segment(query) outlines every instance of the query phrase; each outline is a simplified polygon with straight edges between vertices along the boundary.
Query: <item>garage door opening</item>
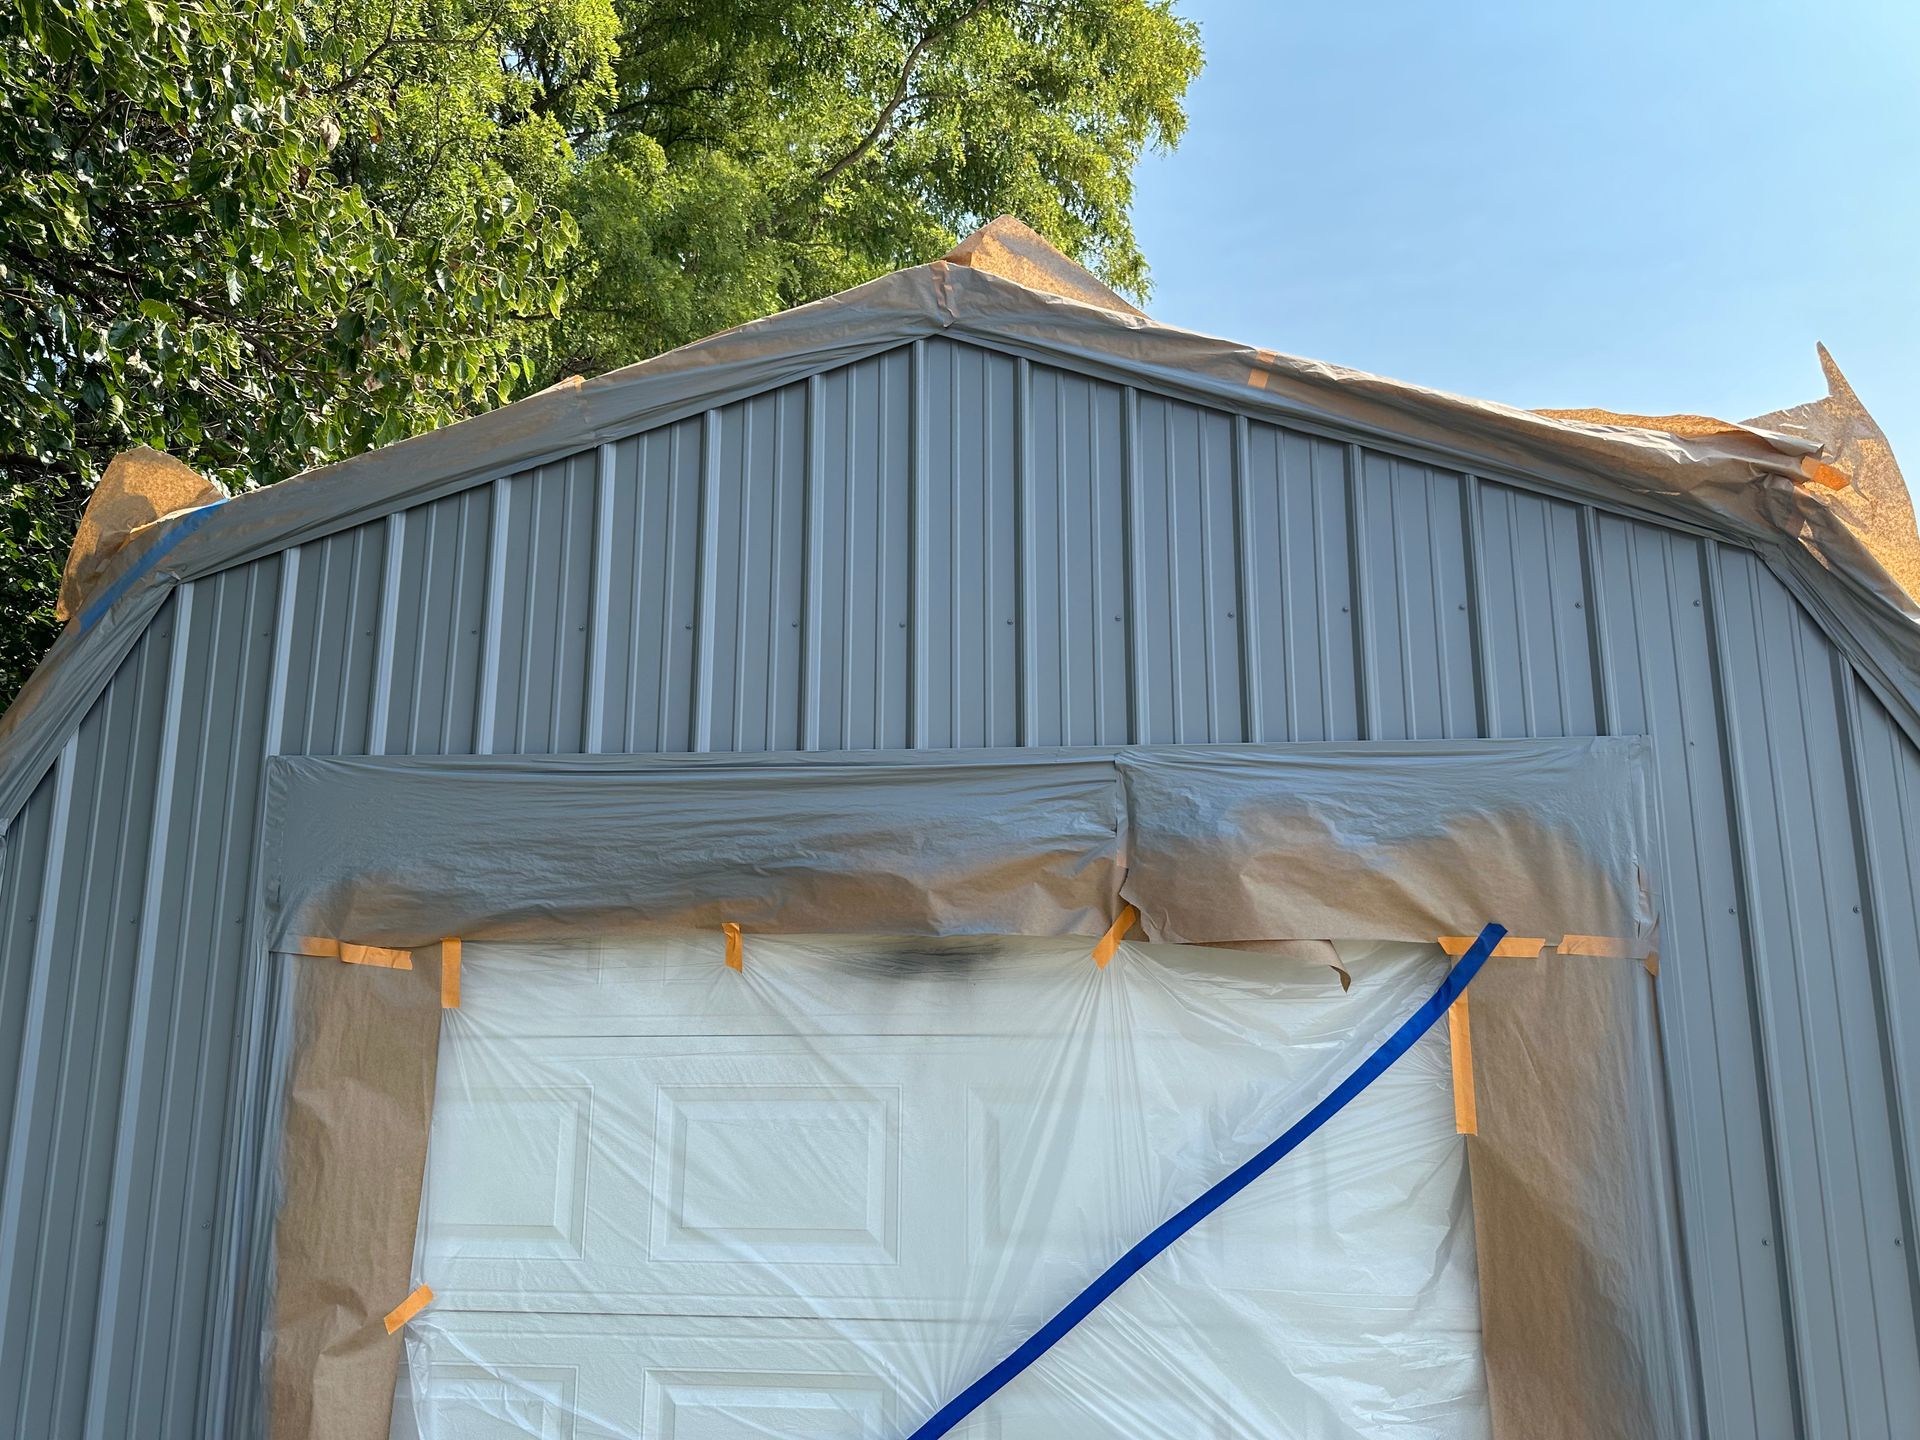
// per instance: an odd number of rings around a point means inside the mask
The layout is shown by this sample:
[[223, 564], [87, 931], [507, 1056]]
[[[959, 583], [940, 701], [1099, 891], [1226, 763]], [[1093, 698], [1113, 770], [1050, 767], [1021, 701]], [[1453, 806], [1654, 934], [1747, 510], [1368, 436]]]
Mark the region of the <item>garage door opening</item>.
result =
[[[1341, 944], [1350, 990], [1330, 967], [1246, 950], [1127, 942], [1104, 968], [1076, 938], [749, 937], [736, 971], [711, 933], [675, 939], [467, 946], [460, 1008], [444, 1012], [414, 1270], [437, 1298], [408, 1324], [394, 1436], [883, 1440], [908, 1434], [1170, 1214], [1270, 1142], [1434, 991], [1449, 965], [1438, 946]], [[1443, 1025], [1288, 1158], [1174, 1245], [953, 1433], [984, 1438], [1489, 1435], [1470, 1189]]]

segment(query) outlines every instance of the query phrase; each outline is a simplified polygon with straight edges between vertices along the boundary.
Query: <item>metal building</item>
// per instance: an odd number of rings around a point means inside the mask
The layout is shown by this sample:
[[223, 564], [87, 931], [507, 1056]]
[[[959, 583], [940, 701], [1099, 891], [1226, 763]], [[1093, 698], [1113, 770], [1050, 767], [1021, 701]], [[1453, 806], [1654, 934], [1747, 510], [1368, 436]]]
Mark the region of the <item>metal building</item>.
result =
[[1920, 633], [1880, 571], [1828, 516], [1794, 445], [1754, 430], [1679, 438], [1482, 406], [1158, 327], [1007, 226], [938, 263], [169, 523], [77, 619], [0, 730], [0, 1432], [24, 1437], [225, 1436], [257, 1403], [258, 1316], [246, 1313], [244, 1261], [262, 1242], [251, 1197], [269, 1105], [261, 1051], [270, 982], [243, 963], [265, 756], [895, 749], [1600, 735], [1652, 737], [1665, 856], [1659, 994], [1695, 1428], [1708, 1437], [1908, 1435], [1920, 1410], [1920, 899]]

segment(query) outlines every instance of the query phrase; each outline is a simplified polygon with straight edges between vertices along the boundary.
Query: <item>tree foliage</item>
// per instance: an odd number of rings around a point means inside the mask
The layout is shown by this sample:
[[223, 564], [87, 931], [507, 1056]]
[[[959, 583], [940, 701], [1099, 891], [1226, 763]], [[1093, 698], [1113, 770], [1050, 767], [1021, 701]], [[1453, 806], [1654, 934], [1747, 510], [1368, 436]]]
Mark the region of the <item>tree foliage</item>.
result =
[[53, 636], [52, 600], [73, 523], [107, 458], [128, 444], [152, 443], [234, 488], [260, 484], [495, 404], [562, 373], [593, 373], [939, 254], [978, 220], [1011, 210], [1126, 292], [1145, 293], [1147, 272], [1129, 223], [1132, 169], [1144, 150], [1179, 139], [1184, 91], [1200, 65], [1197, 33], [1162, 0], [20, 0], [0, 10], [0, 700], [10, 696]]
[[566, 368], [593, 372], [941, 254], [966, 228], [997, 213], [1014, 212], [1122, 291], [1143, 296], [1148, 274], [1129, 222], [1133, 166], [1148, 147], [1175, 144], [1185, 125], [1181, 99], [1201, 60], [1196, 31], [1158, 0], [666, 0], [620, 0], [623, 35], [615, 98], [602, 128], [574, 136], [583, 158], [567, 200], [583, 231], [578, 287], [558, 327], [556, 355]]
[[527, 378], [563, 293], [558, 266], [575, 228], [505, 177], [444, 194], [431, 234], [404, 225], [338, 172], [343, 96], [316, 84], [341, 42], [309, 43], [292, 0], [27, 0], [0, 20], [0, 402], [0, 485], [4, 485], [5, 617], [0, 623], [0, 682], [9, 696], [53, 637], [52, 602], [69, 537], [92, 484], [113, 452], [140, 442], [166, 449], [234, 488], [265, 482], [496, 403]]

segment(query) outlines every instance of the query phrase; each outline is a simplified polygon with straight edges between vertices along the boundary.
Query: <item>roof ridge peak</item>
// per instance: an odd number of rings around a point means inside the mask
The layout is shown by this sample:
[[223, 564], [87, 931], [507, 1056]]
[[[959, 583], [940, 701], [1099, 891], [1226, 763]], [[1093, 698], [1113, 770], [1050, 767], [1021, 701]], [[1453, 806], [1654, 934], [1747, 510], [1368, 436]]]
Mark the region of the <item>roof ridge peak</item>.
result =
[[970, 233], [942, 258], [948, 263], [986, 272], [1028, 288], [1108, 310], [1144, 317], [1144, 313], [1018, 218], [1004, 213]]

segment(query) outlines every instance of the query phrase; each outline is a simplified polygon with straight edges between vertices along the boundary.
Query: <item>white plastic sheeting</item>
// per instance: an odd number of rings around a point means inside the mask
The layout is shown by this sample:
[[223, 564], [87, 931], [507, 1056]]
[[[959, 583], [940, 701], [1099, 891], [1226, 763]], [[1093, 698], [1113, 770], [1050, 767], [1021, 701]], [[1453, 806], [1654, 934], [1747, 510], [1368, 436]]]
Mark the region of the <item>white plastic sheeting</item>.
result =
[[[728, 969], [719, 935], [466, 948], [462, 1007], [445, 1014], [415, 1271], [437, 1298], [409, 1324], [396, 1437], [646, 1437], [650, 1440], [886, 1440], [905, 1435], [1035, 1330], [1121, 1253], [1294, 1122], [1429, 997], [1448, 967], [1436, 946], [1343, 944], [1351, 992], [1326, 968], [1244, 951], [1128, 943], [1101, 969], [1083, 939], [748, 937], [741, 970]], [[1182, 1239], [953, 1433], [1004, 1440], [1092, 1436], [1483, 1437], [1489, 1433], [1465, 1144], [1455, 1132], [1444, 1026], [1255, 1185]]]

